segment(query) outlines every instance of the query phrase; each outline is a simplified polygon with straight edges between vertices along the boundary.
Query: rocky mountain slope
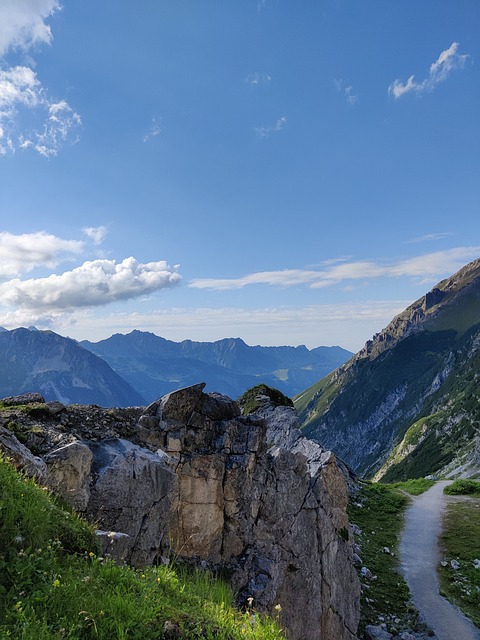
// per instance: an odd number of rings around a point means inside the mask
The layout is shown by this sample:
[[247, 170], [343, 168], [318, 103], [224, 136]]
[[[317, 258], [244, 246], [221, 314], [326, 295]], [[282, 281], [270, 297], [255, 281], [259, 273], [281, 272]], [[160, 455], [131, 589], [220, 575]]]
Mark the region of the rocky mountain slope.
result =
[[204, 394], [204, 383], [171, 393], [145, 408], [105, 410], [98, 407], [63, 406], [59, 403], [46, 403], [38, 395], [12, 399], [0, 406], [0, 447], [16, 464], [63, 496], [71, 505], [101, 526], [105, 549], [115, 557], [140, 567], [172, 558], [202, 564], [229, 576], [240, 605], [252, 600], [255, 610], [276, 613], [291, 640], [355, 640], [359, 616], [360, 583], [353, 565], [353, 542], [346, 513], [348, 490], [342, 470], [337, 464], [335, 455], [303, 437], [297, 429], [297, 417], [292, 407], [273, 406], [266, 395], [259, 398], [258, 411], [244, 417], [237, 402], [217, 393]]
[[311, 387], [296, 399], [304, 432], [335, 452], [360, 473], [388, 480], [416, 477], [439, 472], [455, 474], [474, 475], [480, 473], [480, 260], [476, 260], [442, 282], [396, 317], [357, 354], [342, 367]]
[[116, 334], [107, 339], [96, 343], [83, 340], [80, 344], [102, 358], [149, 402], [170, 391], [193, 384], [200, 379], [207, 380], [207, 389], [217, 391], [236, 398], [248, 389], [260, 383], [278, 388], [289, 397], [295, 395], [345, 362], [353, 354], [339, 347], [320, 347], [310, 350], [303, 346], [293, 347], [285, 346], [273, 347], [249, 346], [243, 340], [230, 338], [213, 342], [195, 342], [188, 340], [179, 343], [162, 338], [152, 333], [135, 330], [128, 335]]
[[20, 328], [10, 331], [0, 331], [0, 396], [16, 395], [24, 392], [39, 391], [49, 400], [58, 400], [64, 403], [95, 404], [108, 407], [142, 405], [146, 403], [143, 397], [110, 368], [108, 364], [73, 340], [61, 336], [50, 331], [41, 331]]

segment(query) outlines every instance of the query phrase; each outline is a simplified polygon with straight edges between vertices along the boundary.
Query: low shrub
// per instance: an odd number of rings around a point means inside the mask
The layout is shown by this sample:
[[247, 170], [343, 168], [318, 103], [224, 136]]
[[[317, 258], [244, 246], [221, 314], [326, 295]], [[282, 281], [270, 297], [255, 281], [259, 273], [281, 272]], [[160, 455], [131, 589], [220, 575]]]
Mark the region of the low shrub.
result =
[[480, 481], [471, 480], [467, 479], [459, 479], [454, 481], [451, 485], [447, 485], [444, 489], [444, 493], [451, 495], [480, 495]]

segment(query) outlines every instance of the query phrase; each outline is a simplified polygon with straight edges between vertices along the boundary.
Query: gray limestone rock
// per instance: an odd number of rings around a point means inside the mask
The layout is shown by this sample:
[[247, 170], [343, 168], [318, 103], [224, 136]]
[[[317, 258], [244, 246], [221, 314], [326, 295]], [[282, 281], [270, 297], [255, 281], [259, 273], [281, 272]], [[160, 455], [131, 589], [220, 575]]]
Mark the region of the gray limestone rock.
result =
[[90, 496], [90, 474], [93, 456], [89, 447], [81, 442], [75, 441], [52, 451], [44, 459], [47, 464], [48, 469], [46, 482], [50, 488], [61, 495], [77, 510], [82, 512], [86, 511]]
[[382, 627], [374, 625], [367, 625], [365, 632], [365, 636], [366, 640], [391, 640], [393, 635], [382, 628]]
[[44, 482], [47, 468], [44, 461], [40, 458], [32, 454], [16, 437], [10, 430], [4, 427], [0, 426], [0, 450], [10, 459], [14, 466], [25, 473], [29, 477], [34, 477]]
[[88, 443], [93, 455], [90, 488], [90, 497], [86, 513], [104, 529], [114, 530], [128, 535], [126, 559], [137, 567], [153, 563], [161, 551], [169, 548], [169, 532], [170, 504], [176, 488], [176, 476], [163, 454], [159, 455], [123, 439], [116, 439], [108, 441]]
[[[360, 584], [353, 563], [353, 542], [346, 514], [348, 491], [346, 478], [333, 454], [303, 437], [297, 428], [294, 409], [263, 404], [262, 411], [243, 417], [236, 402], [219, 394], [204, 394], [202, 384], [168, 394], [136, 416], [136, 427], [130, 428], [126, 418], [102, 413], [90, 407], [82, 418], [78, 408], [74, 432], [85, 439], [54, 449], [47, 455], [49, 483], [100, 526], [105, 550], [116, 558], [139, 567], [171, 557], [227, 571], [240, 605], [252, 598], [255, 610], [274, 613], [276, 605], [281, 606], [279, 617], [291, 640], [355, 640], [359, 617]], [[132, 441], [124, 437], [100, 438], [102, 425], [122, 425], [122, 431], [133, 434]], [[60, 437], [74, 418], [69, 409], [62, 413]], [[56, 441], [51, 432], [46, 441]]]

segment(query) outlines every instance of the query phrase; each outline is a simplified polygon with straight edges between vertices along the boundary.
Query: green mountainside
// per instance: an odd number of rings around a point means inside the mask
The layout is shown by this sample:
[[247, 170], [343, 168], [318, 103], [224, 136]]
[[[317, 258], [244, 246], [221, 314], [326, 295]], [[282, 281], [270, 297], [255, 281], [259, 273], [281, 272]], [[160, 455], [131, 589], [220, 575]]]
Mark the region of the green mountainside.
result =
[[480, 391], [480, 260], [476, 260], [442, 282], [400, 314], [347, 363], [308, 389], [295, 400], [305, 434], [333, 450], [359, 473], [390, 481], [446, 472], [476, 475], [480, 470]]

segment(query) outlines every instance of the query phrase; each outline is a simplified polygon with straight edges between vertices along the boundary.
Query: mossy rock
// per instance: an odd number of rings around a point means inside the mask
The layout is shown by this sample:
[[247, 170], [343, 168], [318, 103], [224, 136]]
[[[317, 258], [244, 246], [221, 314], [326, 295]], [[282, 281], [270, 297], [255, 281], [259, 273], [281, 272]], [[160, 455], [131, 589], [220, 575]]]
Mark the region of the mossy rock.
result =
[[269, 397], [274, 406], [280, 406], [293, 407], [294, 405], [292, 400], [281, 392], [264, 384], [260, 384], [248, 390], [240, 397], [238, 401], [244, 415], [247, 415], [256, 411], [262, 404], [257, 400], [257, 396], [263, 395]]

